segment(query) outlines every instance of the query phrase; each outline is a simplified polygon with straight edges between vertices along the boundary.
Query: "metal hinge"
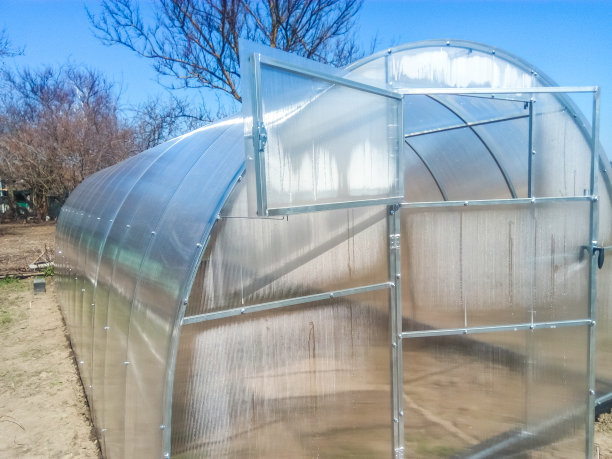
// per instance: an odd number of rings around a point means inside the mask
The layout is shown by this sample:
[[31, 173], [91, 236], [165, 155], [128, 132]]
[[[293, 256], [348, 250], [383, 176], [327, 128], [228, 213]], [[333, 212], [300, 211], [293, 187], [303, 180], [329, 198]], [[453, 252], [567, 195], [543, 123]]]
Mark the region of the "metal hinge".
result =
[[256, 126], [253, 127], [253, 136], [255, 141], [255, 145], [258, 152], [264, 152], [267, 142], [268, 138], [267, 131], [263, 122], [258, 122]]

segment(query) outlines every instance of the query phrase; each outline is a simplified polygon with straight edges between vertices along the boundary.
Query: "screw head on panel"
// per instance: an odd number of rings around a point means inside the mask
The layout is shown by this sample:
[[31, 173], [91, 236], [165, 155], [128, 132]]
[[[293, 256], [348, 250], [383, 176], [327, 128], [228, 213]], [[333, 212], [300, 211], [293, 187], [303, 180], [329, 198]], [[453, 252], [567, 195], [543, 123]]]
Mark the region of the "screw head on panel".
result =
[[162, 424], [161, 426], [160, 424], [160, 429], [163, 430], [164, 430], [166, 426]]
[[590, 389], [589, 392], [590, 395], [595, 395], [595, 391], [592, 389]]
[[240, 314], [245, 314], [246, 313], [246, 309], [244, 308], [242, 308], [240, 312], [242, 313]]

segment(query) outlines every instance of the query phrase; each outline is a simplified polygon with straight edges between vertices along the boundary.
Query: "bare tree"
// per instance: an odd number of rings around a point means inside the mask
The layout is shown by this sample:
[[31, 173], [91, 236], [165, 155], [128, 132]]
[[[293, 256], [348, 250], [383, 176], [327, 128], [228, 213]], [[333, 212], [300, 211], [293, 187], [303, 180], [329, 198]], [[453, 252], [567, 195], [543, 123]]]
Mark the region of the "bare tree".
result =
[[8, 37], [6, 30], [2, 29], [0, 32], [0, 62], [4, 58], [9, 57], [13, 57], [22, 54], [23, 50], [14, 47]]
[[[136, 144], [139, 150], [146, 150], [169, 139], [207, 124], [213, 121], [213, 117], [203, 109], [194, 109], [189, 101], [175, 97], [166, 99], [156, 96], [143, 103], [136, 108], [131, 124], [134, 132]], [[204, 107], [203, 103], [199, 106]]]
[[116, 97], [112, 93], [112, 86], [99, 74], [93, 71], [74, 67], [60, 69], [47, 68], [39, 71], [24, 70], [6, 74], [6, 88], [2, 102], [2, 125], [0, 129], [0, 176], [9, 184], [20, 184], [30, 190], [31, 202], [39, 219], [44, 219], [47, 212], [47, 196], [65, 196], [90, 174], [113, 164], [135, 152], [133, 132], [118, 117]]
[[120, 44], [153, 61], [154, 67], [159, 74], [178, 78], [179, 82], [174, 87], [201, 87], [222, 91], [240, 102], [239, 81], [239, 38], [245, 38], [322, 62], [343, 65], [361, 55], [352, 30], [363, 0], [157, 0], [152, 14], [143, 14], [137, 0], [102, 0], [102, 14], [96, 15], [88, 11], [89, 16], [98, 37], [107, 45]]

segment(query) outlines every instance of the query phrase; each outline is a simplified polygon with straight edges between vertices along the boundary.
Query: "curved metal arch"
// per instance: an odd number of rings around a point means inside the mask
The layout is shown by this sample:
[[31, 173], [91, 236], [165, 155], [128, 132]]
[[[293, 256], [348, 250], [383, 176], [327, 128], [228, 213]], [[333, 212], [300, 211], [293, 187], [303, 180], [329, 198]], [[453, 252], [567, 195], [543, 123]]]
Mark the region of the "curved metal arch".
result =
[[417, 152], [413, 145], [411, 145], [407, 139], [404, 139], [405, 144], [409, 147], [420, 160], [428, 171], [434, 181], [440, 192], [444, 201], [448, 201], [448, 197], [445, 189], [439, 180], [438, 180], [429, 164], [424, 158], [424, 157]]
[[488, 152], [496, 164], [504, 179], [510, 192], [512, 198], [518, 198], [513, 184], [507, 172], [495, 154], [484, 140], [478, 133], [473, 126], [470, 125], [469, 122], [456, 111], [447, 104], [439, 99], [439, 98], [429, 94], [427, 97], [436, 102], [448, 110], [460, 119], [482, 144]]
[[[559, 86], [556, 82], [534, 65], [512, 53], [500, 48], [488, 46], [482, 43], [464, 40], [448, 39], [433, 39], [413, 42], [386, 49], [363, 58], [345, 67], [348, 72], [354, 70], [377, 59], [383, 59], [390, 54], [394, 53], [422, 48], [441, 47], [450, 47], [468, 49], [490, 54], [512, 64], [530, 74], [543, 86]], [[553, 95], [561, 105], [574, 119], [587, 144], [591, 144], [591, 133], [590, 124], [580, 110], [567, 94], [557, 93]], [[600, 143], [598, 147], [599, 153], [599, 169], [608, 192], [612, 194], [612, 182], [608, 172], [609, 167], [609, 161]]]

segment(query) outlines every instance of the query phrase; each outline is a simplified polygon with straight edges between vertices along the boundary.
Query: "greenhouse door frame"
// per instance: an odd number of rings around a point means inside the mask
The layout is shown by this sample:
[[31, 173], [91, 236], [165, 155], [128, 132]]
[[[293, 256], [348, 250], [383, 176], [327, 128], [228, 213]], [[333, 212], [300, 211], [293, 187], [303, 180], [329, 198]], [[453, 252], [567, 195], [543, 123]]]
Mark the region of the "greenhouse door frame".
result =
[[[503, 89], [469, 88], [460, 89], [452, 88], [402, 89], [397, 91], [405, 95], [470, 95], [558, 93], [593, 93], [590, 147], [591, 151], [590, 184], [589, 193], [583, 196], [549, 197], [534, 197], [533, 192], [533, 171], [532, 166], [533, 146], [534, 100], [530, 99], [529, 106], [528, 179], [528, 197], [524, 198], [421, 202], [404, 202], [388, 207], [389, 274], [394, 286], [391, 293], [391, 369], [393, 425], [393, 446], [396, 458], [404, 458], [403, 364], [402, 341], [406, 339], [526, 330], [547, 329], [582, 326], [588, 326], [588, 358], [587, 365], [588, 391], [585, 397], [587, 406], [586, 415], [586, 457], [590, 458], [593, 454], [594, 421], [596, 398], [595, 387], [596, 309], [596, 272], [603, 248], [598, 243], [599, 212], [598, 182], [600, 93], [598, 87], [543, 87], [525, 89], [513, 88]], [[401, 231], [400, 214], [403, 209], [437, 209], [476, 206], [503, 207], [508, 205], [531, 206], [540, 203], [560, 203], [565, 202], [590, 202], [589, 223], [590, 244], [585, 247], [591, 256], [589, 267], [588, 317], [582, 319], [547, 322], [535, 322], [532, 318], [531, 322], [478, 327], [466, 327], [417, 331], [404, 331], [402, 327], [401, 272]], [[490, 454], [496, 453], [495, 445], [485, 451]], [[510, 185], [510, 189], [514, 197], [513, 189]]]
[[[183, 324], [280, 308], [375, 290], [390, 289], [390, 367], [392, 442], [394, 458], [404, 458], [403, 358], [402, 343], [405, 339], [512, 331], [588, 326], [588, 360], [587, 364], [588, 392], [585, 396], [586, 412], [586, 457], [592, 457], [593, 449], [595, 393], [595, 353], [596, 273], [598, 256], [602, 250], [597, 241], [599, 221], [597, 186], [599, 151], [599, 128], [600, 94], [598, 86], [580, 87], [479, 88], [396, 88], [386, 75], [388, 89], [377, 88], [343, 78], [253, 54], [250, 72], [252, 103], [252, 135], [247, 135], [247, 145], [252, 142], [253, 150], [246, 152], [247, 160], [255, 163], [254, 179], [257, 192], [257, 214], [261, 216], [274, 215], [285, 215], [354, 207], [387, 204], [389, 278], [388, 282], [276, 301], [184, 318]], [[475, 95], [488, 96], [521, 94], [528, 97], [529, 114], [528, 165], [528, 194], [526, 198], [518, 198], [503, 168], [497, 162], [509, 188], [512, 198], [459, 201], [449, 201], [441, 189], [445, 201], [425, 202], [406, 202], [401, 198], [391, 197], [373, 200], [360, 200], [268, 209], [267, 205], [265, 161], [267, 134], [263, 121], [261, 93], [261, 74], [259, 65], [263, 63], [290, 72], [386, 97], [400, 96], [402, 100], [412, 95], [455, 95], [462, 96]], [[592, 255], [589, 267], [588, 316], [581, 319], [550, 322], [531, 321], [504, 325], [416, 331], [404, 331], [402, 325], [401, 270], [401, 231], [400, 213], [409, 209], [429, 209], [471, 206], [530, 206], [540, 203], [578, 202], [590, 202], [589, 234], [591, 242], [583, 247]], [[534, 94], [565, 94], [570, 93], [593, 93], [590, 148], [591, 152], [590, 183], [589, 193], [582, 196], [538, 197], [533, 195], [533, 177], [532, 158], [533, 154]], [[514, 119], [483, 120], [480, 124]], [[406, 138], [402, 121], [397, 127], [402, 130], [402, 139]], [[398, 180], [403, 180], [403, 171], [400, 164]], [[466, 123], [462, 127], [470, 127], [478, 123]], [[494, 446], [487, 451], [495, 452]]]

